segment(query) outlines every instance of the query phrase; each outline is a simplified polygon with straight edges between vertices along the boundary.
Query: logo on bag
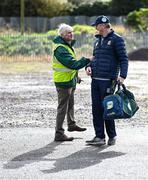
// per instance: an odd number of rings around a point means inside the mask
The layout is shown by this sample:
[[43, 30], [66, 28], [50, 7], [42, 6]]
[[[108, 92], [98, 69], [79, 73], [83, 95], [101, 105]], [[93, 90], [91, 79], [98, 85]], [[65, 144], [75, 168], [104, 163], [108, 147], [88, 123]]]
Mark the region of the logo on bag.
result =
[[113, 101], [108, 101], [107, 104], [107, 108], [108, 110], [113, 108]]
[[115, 115], [115, 112], [110, 112], [112, 113], [108, 113], [107, 116], [111, 116]]

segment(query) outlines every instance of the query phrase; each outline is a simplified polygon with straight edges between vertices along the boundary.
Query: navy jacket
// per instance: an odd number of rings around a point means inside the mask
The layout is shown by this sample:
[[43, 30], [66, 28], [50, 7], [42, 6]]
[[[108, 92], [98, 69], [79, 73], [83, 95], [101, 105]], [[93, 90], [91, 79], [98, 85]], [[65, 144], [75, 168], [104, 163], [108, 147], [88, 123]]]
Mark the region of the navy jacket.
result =
[[98, 35], [96, 37], [97, 39], [94, 45], [93, 56], [94, 54], [94, 59], [91, 63], [92, 73], [92, 78], [97, 78], [116, 79], [116, 77], [117, 79], [119, 72], [121, 77], [126, 78], [128, 69], [128, 59], [123, 38], [119, 35], [117, 34], [113, 31], [111, 31], [102, 41], [102, 36]]

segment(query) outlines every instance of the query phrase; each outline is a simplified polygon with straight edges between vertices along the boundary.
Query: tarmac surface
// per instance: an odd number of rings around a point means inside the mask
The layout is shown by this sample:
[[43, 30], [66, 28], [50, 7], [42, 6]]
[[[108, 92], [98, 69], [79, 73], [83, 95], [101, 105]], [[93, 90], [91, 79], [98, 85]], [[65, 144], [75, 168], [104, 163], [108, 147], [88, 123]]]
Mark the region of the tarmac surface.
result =
[[92, 127], [88, 127], [86, 132], [66, 132], [67, 135], [76, 138], [71, 142], [54, 142], [54, 128], [6, 128], [0, 129], [0, 179], [5, 180], [19, 180], [23, 179], [30, 180], [38, 180], [36, 179], [45, 180], [83, 180], [120, 180], [148, 180], [148, 126], [126, 126], [122, 127], [121, 126], [117, 127], [117, 145], [111, 146], [106, 145], [101, 147], [95, 146], [87, 146], [85, 141], [94, 137], [94, 132]]

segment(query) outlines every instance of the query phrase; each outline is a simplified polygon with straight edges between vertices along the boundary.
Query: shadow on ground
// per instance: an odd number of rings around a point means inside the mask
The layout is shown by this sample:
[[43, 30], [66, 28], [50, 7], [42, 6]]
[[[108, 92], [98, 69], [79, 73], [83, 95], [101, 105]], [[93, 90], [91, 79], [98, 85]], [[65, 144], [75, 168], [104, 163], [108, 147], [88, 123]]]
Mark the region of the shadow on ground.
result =
[[43, 173], [55, 173], [63, 170], [76, 169], [82, 169], [91, 166], [95, 165], [102, 162], [102, 161], [106, 159], [113, 158], [120, 156], [125, 155], [125, 153], [113, 151], [101, 152], [107, 148], [109, 147], [107, 146], [98, 147], [94, 146], [88, 146], [79, 151], [75, 152], [68, 156], [60, 158], [53, 158], [51, 154], [51, 158], [45, 158], [43, 157], [53, 153], [57, 146], [62, 145], [66, 145], [64, 144], [63, 144], [55, 142], [52, 142], [46, 146], [42, 148], [25, 153], [21, 155], [17, 156], [10, 161], [6, 164], [5, 164], [3, 168], [6, 169], [15, 169], [20, 168], [26, 165], [26, 164], [30, 164], [35, 162], [44, 161], [54, 161], [53, 167], [52, 169], [42, 170]]
[[87, 147], [68, 156], [63, 158], [55, 159], [54, 168], [47, 170], [42, 170], [43, 173], [54, 173], [65, 170], [74, 169], [81, 169], [89, 167], [100, 163], [104, 160], [110, 158], [114, 158], [123, 155], [125, 155], [125, 153], [112, 151], [102, 152], [100, 151], [102, 151], [108, 147], [108, 146], [99, 147], [91, 146], [89, 147]]
[[6, 164], [4, 165], [4, 169], [15, 169], [20, 168], [26, 165], [26, 164], [30, 164], [34, 162], [43, 161], [44, 161], [44, 156], [48, 155], [54, 152], [55, 148], [62, 143], [60, 142], [52, 142], [46, 146], [39, 149], [34, 150], [23, 154], [15, 157], [10, 161]]

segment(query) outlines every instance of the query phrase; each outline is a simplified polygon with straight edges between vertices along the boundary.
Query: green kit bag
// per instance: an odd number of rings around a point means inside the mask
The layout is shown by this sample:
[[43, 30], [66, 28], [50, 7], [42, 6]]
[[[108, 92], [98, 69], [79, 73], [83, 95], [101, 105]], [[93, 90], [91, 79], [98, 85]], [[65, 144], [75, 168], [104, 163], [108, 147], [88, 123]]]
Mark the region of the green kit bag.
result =
[[[124, 84], [120, 85], [118, 85], [118, 89], [113, 95], [109, 95], [105, 97], [103, 101], [103, 105], [104, 109], [103, 118], [107, 120], [112, 119], [123, 119], [130, 118], [136, 113], [139, 108], [135, 100], [134, 94], [126, 88]], [[122, 90], [121, 88], [122, 85]]]

